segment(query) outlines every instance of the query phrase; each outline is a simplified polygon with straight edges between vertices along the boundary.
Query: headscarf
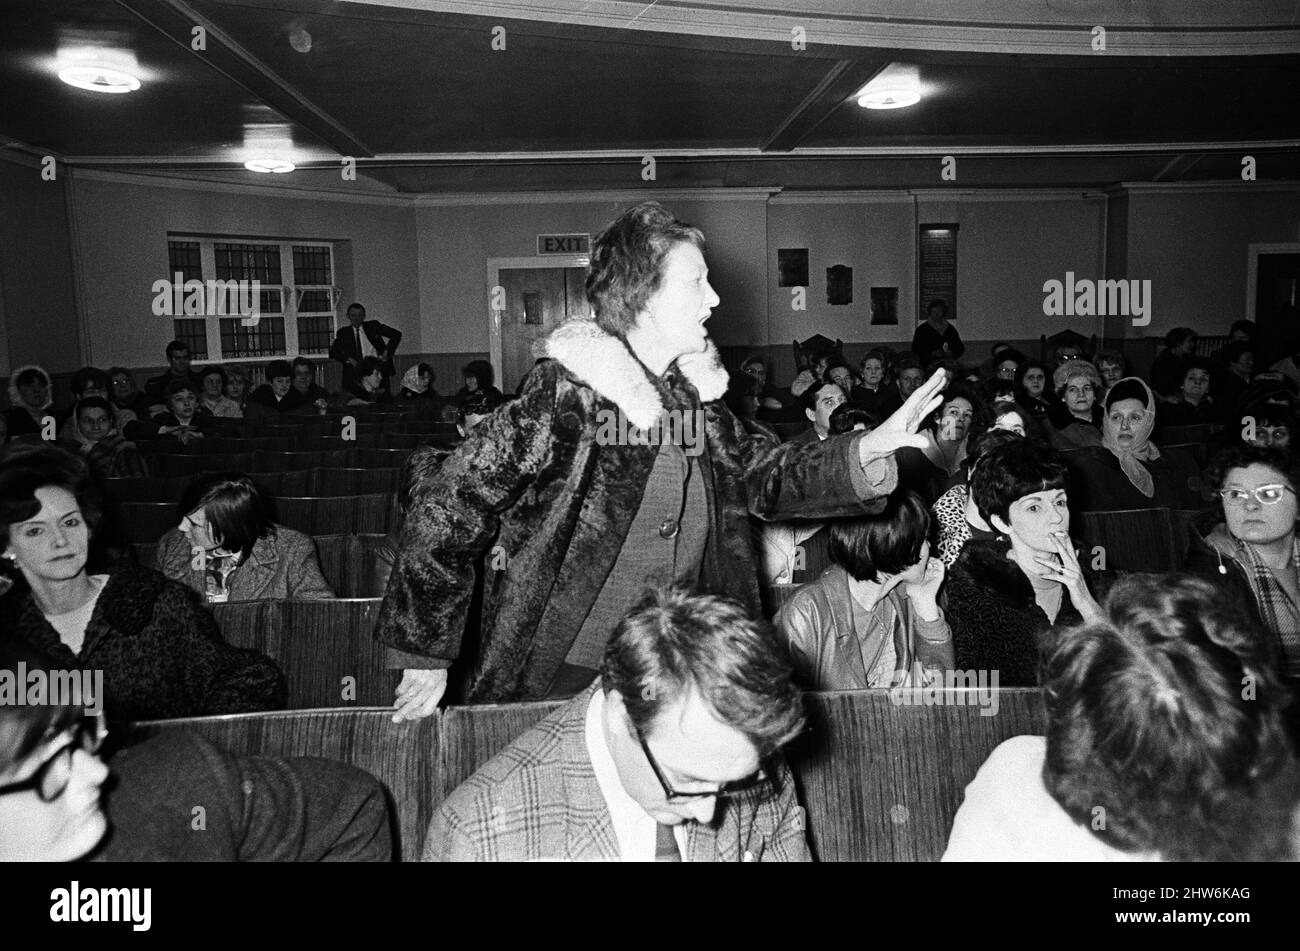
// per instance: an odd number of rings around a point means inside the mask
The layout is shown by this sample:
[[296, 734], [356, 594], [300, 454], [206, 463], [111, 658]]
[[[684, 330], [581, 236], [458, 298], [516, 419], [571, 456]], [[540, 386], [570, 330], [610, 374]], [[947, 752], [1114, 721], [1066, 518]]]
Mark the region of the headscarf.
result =
[[401, 386], [406, 389], [415, 394], [422, 394], [427, 390], [428, 385], [421, 377], [419, 365], [409, 367], [401, 379]]
[[36, 370], [41, 374], [45, 381], [47, 388], [47, 402], [40, 408], [40, 412], [48, 409], [53, 403], [53, 389], [50, 374], [37, 364], [28, 364], [14, 368], [9, 379], [8, 393], [11, 406], [16, 407], [21, 406], [26, 409], [30, 409], [22, 399], [17, 382], [18, 377], [28, 370]]
[[[1155, 424], [1156, 414], [1155, 397], [1146, 382], [1137, 377], [1126, 377], [1116, 382], [1107, 393], [1102, 424], [1102, 445], [1118, 458], [1121, 469], [1135, 488], [1149, 499], [1154, 496], [1154, 483], [1152, 474], [1141, 462], [1160, 458], [1160, 452], [1150, 439]], [[1119, 427], [1111, 421], [1109, 410], [1114, 403], [1125, 399], [1138, 399], [1144, 401], [1145, 408], [1142, 420], [1130, 430], [1133, 438], [1128, 448], [1122, 448], [1118, 441]]]

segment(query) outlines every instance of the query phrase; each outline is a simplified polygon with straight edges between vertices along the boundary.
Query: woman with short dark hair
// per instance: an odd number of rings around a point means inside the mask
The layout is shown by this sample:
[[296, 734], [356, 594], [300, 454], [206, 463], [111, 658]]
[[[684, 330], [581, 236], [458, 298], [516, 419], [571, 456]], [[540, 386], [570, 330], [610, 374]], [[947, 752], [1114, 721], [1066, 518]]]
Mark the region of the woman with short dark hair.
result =
[[121, 560], [100, 575], [87, 572], [91, 542], [101, 520], [98, 498], [83, 461], [61, 449], [42, 448], [0, 463], [0, 550], [14, 575], [13, 588], [0, 599], [0, 637], [21, 639], [64, 669], [102, 670], [109, 717], [125, 720], [194, 716], [276, 709], [284, 704], [284, 684], [274, 662], [257, 652], [233, 648], [224, 642], [213, 618], [185, 588], [154, 571]]
[[965, 460], [966, 480], [947, 490], [934, 504], [933, 511], [939, 530], [937, 553], [942, 562], [949, 567], [954, 563], [965, 544], [972, 538], [990, 539], [997, 535], [980, 514], [969, 486], [971, 475], [977, 464], [993, 450], [1025, 438], [1014, 431], [994, 427], [976, 437], [970, 443], [971, 448]]
[[1037, 684], [1040, 638], [1054, 626], [1094, 618], [1100, 612], [1070, 538], [1069, 475], [1049, 450], [1021, 439], [986, 453], [972, 472], [970, 489], [981, 517], [997, 534], [996, 538], [968, 540], [949, 571], [944, 596], [959, 669], [999, 670], [1001, 686], [1031, 686]]
[[1028, 360], [1018, 366], [1015, 381], [1017, 392], [1017, 402], [1026, 407], [1034, 417], [1040, 421], [1046, 417], [1051, 407], [1048, 388], [1049, 380], [1046, 368], [1042, 361]]
[[312, 538], [273, 522], [270, 503], [250, 477], [239, 472], [201, 474], [187, 486], [179, 506], [180, 525], [161, 536], [156, 553], [156, 567], [167, 577], [187, 585], [211, 602], [284, 599], [310, 600], [331, 599], [335, 596], [321, 572]]
[[1265, 651], [1247, 620], [1223, 600], [1216, 585], [1194, 577], [1135, 575], [1120, 579], [1108, 594], [1104, 611], [1088, 623], [1055, 635], [1043, 667], [1046, 737], [1018, 736], [997, 747], [967, 788], [950, 835], [944, 861], [1260, 861], [1292, 858], [1292, 817], [1296, 801], [1297, 769], [1282, 721], [1288, 694], [1277, 682]]
[[800, 588], [781, 609], [773, 624], [784, 632], [798, 676], [810, 690], [832, 690], [896, 686], [933, 676], [925, 673], [953, 668], [952, 635], [936, 597], [944, 576], [943, 563], [930, 557], [930, 515], [920, 497], [906, 490], [892, 495], [880, 515], [832, 521], [829, 548], [832, 564], [817, 580]]

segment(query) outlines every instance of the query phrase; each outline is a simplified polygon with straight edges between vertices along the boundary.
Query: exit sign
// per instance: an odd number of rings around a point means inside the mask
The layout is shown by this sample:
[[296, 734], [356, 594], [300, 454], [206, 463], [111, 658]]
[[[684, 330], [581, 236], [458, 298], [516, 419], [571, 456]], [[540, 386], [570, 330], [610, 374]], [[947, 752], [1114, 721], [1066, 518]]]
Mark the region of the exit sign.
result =
[[590, 251], [590, 237], [588, 233], [580, 234], [561, 234], [537, 235], [537, 255], [553, 255], [586, 254]]

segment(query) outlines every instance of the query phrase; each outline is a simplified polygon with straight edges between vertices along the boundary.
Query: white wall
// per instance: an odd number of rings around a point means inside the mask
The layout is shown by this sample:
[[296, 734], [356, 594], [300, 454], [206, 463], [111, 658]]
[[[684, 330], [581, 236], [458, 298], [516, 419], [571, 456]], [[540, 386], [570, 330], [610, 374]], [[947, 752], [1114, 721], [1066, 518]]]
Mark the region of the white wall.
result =
[[151, 366], [164, 364], [163, 349], [172, 336], [171, 319], [151, 315], [152, 283], [169, 278], [167, 247], [168, 232], [325, 240], [348, 243], [336, 255], [335, 283], [343, 288], [341, 308], [354, 299], [365, 303], [368, 315], [397, 327], [406, 337], [401, 349], [414, 350], [421, 336], [414, 208], [368, 201], [340, 201], [309, 197], [269, 197], [265, 194], [195, 187], [153, 187], [85, 175], [77, 178], [73, 189], [77, 252], [85, 299], [84, 319], [91, 345], [85, 362], [95, 365]]

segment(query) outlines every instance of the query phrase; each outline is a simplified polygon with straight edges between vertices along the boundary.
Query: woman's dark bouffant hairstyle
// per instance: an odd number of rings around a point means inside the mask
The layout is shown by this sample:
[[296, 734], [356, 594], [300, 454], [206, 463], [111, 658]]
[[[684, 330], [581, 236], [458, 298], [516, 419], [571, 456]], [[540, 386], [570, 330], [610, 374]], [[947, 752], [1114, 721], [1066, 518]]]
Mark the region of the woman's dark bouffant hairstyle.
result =
[[923, 545], [930, 538], [931, 518], [928, 508], [915, 491], [903, 490], [890, 494], [880, 514], [833, 520], [830, 524], [828, 549], [831, 561], [843, 568], [857, 581], [876, 581], [880, 573], [897, 574], [917, 564]]
[[1204, 484], [1216, 494], [1223, 488], [1229, 472], [1255, 464], [1262, 464], [1278, 472], [1284, 481], [1294, 491], [1300, 494], [1300, 459], [1290, 452], [1272, 448], [1257, 447], [1249, 444], [1232, 445], [1214, 457], [1206, 468], [1204, 476]]
[[1296, 768], [1285, 733], [1283, 715], [1290, 693], [1278, 682], [1266, 644], [1216, 585], [1191, 575], [1136, 575], [1119, 579], [1106, 598], [1103, 621], [1059, 633], [1045, 655], [1042, 680], [1048, 721], [1044, 785], [1070, 816], [1112, 847], [1131, 852], [1156, 852], [1169, 861], [1252, 861], [1287, 858], [1289, 854], [1291, 817], [1296, 798]]
[[92, 536], [99, 527], [102, 515], [102, 505], [99, 493], [84, 460], [77, 455], [56, 447], [43, 445], [11, 449], [0, 464], [0, 552], [8, 548], [10, 525], [32, 519], [42, 508], [35, 494], [38, 489], [53, 487], [65, 489], [75, 498]]
[[1069, 490], [1068, 470], [1050, 450], [1027, 439], [1017, 438], [1007, 444], [987, 452], [970, 476], [969, 490], [981, 517], [988, 523], [993, 515], [1009, 523], [1010, 505], [1029, 494], [1056, 489]]
[[241, 553], [246, 558], [258, 539], [269, 536], [274, 530], [273, 512], [269, 501], [249, 476], [238, 472], [203, 473], [188, 484], [182, 496], [179, 511], [181, 519], [200, 508], [204, 510], [213, 539], [228, 551]]
[[597, 324], [608, 333], [623, 338], [633, 327], [642, 308], [662, 284], [664, 261], [675, 243], [689, 243], [704, 252], [706, 243], [700, 230], [676, 218], [658, 202], [645, 202], [626, 210], [593, 239], [585, 287]]
[[979, 462], [992, 451], [1005, 446], [1025, 439], [1015, 432], [1003, 429], [991, 428], [968, 440], [966, 456], [964, 462], [968, 485], [973, 471]]
[[953, 400], [959, 398], [965, 399], [972, 406], [972, 418], [967, 433], [968, 440], [988, 429], [991, 423], [990, 413], [987, 407], [972, 388], [959, 379], [953, 379], [942, 392], [943, 401], [925, 422], [922, 427], [933, 433], [937, 434], [944, 411]]

